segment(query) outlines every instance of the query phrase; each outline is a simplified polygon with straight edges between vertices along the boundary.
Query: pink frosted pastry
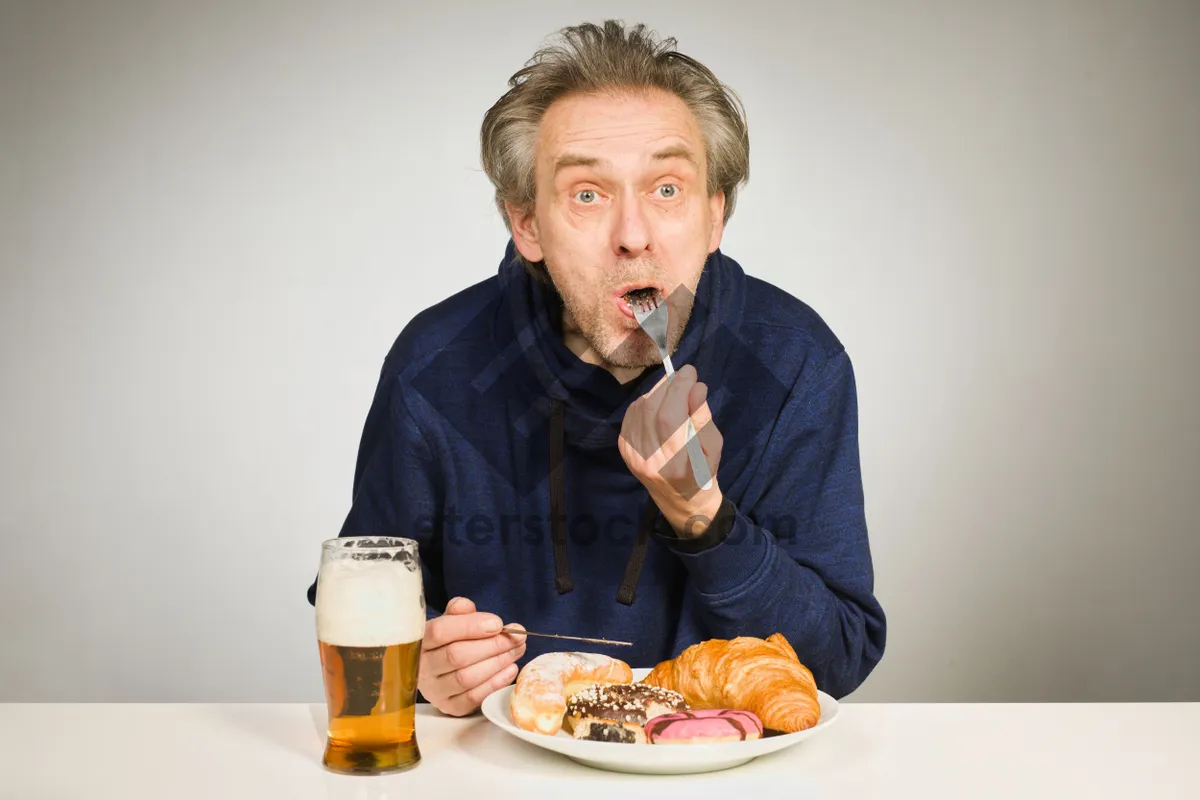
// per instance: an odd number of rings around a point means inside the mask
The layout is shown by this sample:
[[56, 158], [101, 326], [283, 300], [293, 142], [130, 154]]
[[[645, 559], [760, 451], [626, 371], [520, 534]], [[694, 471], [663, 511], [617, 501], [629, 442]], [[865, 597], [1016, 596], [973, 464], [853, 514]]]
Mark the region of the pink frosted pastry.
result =
[[763, 726], [759, 718], [752, 712], [732, 709], [706, 709], [679, 712], [655, 717], [647, 721], [645, 728], [647, 740], [652, 744], [699, 744], [747, 741], [760, 738], [763, 733]]

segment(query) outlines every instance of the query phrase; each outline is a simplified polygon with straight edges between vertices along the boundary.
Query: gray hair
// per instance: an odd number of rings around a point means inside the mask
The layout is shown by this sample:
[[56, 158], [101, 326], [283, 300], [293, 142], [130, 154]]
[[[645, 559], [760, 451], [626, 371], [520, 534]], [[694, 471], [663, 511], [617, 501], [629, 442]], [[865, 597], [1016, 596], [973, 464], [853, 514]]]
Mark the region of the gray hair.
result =
[[[674, 37], [660, 41], [641, 23], [627, 30], [620, 21], [608, 20], [601, 26], [588, 23], [562, 29], [563, 44], [543, 46], [508, 82], [510, 89], [486, 112], [481, 129], [482, 166], [495, 188], [495, 203], [511, 235], [512, 227], [505, 208], [506, 201], [526, 211], [533, 208], [536, 195], [535, 154], [539, 124], [547, 109], [557, 100], [568, 95], [598, 93], [606, 90], [659, 89], [672, 93], [685, 102], [696, 118], [705, 141], [708, 195], [725, 192], [724, 222], [728, 222], [735, 208], [737, 187], [749, 178], [749, 140], [744, 108], [738, 96], [699, 61], [677, 51]], [[521, 257], [535, 277], [546, 279], [544, 263], [531, 264]]]

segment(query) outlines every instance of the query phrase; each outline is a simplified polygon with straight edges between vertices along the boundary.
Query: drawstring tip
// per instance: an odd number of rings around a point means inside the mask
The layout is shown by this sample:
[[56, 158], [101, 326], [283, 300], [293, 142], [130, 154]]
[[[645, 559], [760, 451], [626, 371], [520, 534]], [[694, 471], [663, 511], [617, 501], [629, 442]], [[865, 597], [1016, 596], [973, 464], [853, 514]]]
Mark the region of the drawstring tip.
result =
[[563, 463], [565, 407], [560, 400], [551, 400], [550, 436], [549, 441], [550, 467], [550, 504], [556, 591], [560, 595], [573, 591], [573, 583], [570, 576], [565, 519], [565, 491]]

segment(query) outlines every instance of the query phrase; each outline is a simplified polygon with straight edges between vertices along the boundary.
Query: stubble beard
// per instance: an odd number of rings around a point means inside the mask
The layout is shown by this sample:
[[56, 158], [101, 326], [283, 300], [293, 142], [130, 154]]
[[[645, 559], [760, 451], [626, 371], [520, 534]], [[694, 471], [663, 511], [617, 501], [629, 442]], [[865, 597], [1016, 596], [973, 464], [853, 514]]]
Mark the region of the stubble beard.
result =
[[[580, 304], [575, 296], [564, 292], [555, 282], [555, 287], [567, 312], [576, 325], [578, 333], [601, 361], [604, 367], [626, 369], [653, 367], [661, 363], [661, 355], [653, 341], [638, 327], [615, 333], [606, 321], [612, 319], [609, 289], [603, 290], [595, 303], [590, 305]], [[676, 301], [681, 295], [687, 298], [686, 308], [671, 307], [668, 322], [668, 353], [674, 353], [691, 314], [693, 304], [690, 292], [676, 292]]]

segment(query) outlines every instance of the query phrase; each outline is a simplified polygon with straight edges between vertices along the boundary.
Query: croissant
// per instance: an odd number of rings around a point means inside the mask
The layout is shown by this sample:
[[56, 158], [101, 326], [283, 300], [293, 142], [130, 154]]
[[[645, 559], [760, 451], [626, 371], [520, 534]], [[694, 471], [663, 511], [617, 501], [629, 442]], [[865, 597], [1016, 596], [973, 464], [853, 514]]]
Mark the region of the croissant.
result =
[[802, 664], [783, 634], [775, 633], [765, 640], [753, 637], [738, 637], [731, 640], [712, 639], [687, 647], [677, 658], [659, 663], [641, 682], [679, 692], [694, 709], [730, 708], [750, 711], [757, 715], [765, 727], [786, 733], [801, 731], [813, 726], [820, 720], [820, 708], [815, 681], [809, 669]]

